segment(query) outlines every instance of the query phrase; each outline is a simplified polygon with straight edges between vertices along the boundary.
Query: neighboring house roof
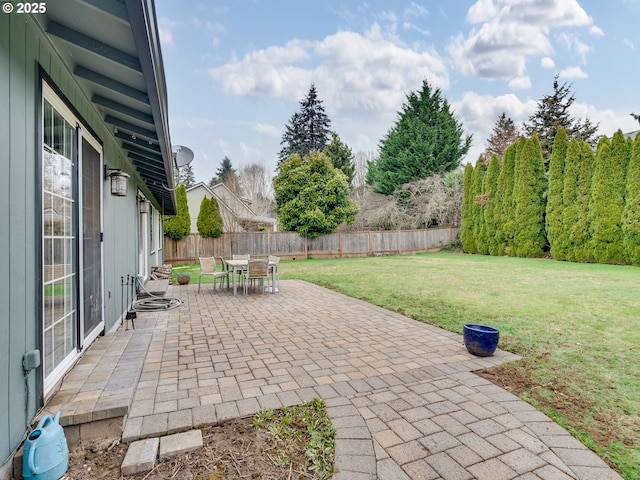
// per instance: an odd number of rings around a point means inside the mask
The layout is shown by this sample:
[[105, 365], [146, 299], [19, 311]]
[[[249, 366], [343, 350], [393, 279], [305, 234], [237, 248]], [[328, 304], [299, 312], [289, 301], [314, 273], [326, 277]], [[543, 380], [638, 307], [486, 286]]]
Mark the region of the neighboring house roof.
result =
[[632, 132], [626, 133], [624, 134], [625, 138], [630, 138], [633, 140], [635, 140], [636, 136], [640, 133], [640, 130], [637, 130]]
[[[238, 221], [264, 224], [265, 223], [276, 225], [276, 220], [272, 218], [257, 216], [245, 201], [232, 192], [227, 186], [221, 183], [210, 187], [203, 182], [199, 182], [186, 190], [188, 198], [190, 192], [194, 192], [198, 190], [203, 189], [208, 197], [215, 197], [218, 201], [220, 208], [227, 211]], [[191, 212], [191, 215], [197, 217], [196, 212]]]
[[56, 0], [46, 3], [46, 14], [35, 16], [52, 40], [85, 92], [103, 116], [105, 123], [113, 127], [115, 135], [148, 188], [166, 214], [176, 214], [176, 208], [174, 171], [175, 167], [169, 133], [166, 86], [154, 5], [152, 0]]

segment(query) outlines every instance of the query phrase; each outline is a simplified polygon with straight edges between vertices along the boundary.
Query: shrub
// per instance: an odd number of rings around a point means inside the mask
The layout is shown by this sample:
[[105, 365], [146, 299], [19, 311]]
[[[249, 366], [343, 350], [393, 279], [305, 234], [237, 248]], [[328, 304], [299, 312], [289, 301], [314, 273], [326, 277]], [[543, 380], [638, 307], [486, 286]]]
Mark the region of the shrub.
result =
[[179, 240], [181, 239], [190, 233], [191, 225], [185, 186], [181, 184], [176, 191], [177, 209], [177, 215], [173, 216], [164, 216], [163, 220], [164, 226], [164, 234], [175, 240]]
[[211, 237], [219, 237], [223, 232], [223, 221], [220, 213], [219, 206], [216, 198], [210, 198], [204, 197], [201, 203], [199, 214], [197, 220], [197, 229], [201, 236], [206, 238]]

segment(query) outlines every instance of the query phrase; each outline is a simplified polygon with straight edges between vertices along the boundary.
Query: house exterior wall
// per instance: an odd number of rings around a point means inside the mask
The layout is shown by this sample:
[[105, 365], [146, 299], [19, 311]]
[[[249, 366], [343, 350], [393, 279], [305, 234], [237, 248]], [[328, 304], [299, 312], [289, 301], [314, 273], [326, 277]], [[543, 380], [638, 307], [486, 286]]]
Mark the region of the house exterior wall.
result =
[[[74, 63], [60, 56], [35, 20], [29, 15], [0, 15], [0, 168], [3, 173], [0, 177], [0, 267], [4, 285], [0, 290], [0, 414], [0, 479], [13, 452], [22, 442], [27, 428], [44, 400], [41, 367], [24, 375], [22, 365], [24, 352], [41, 348], [41, 265], [42, 261], [41, 152], [41, 71], [85, 125], [102, 145], [104, 163], [111, 168], [120, 168], [131, 176], [126, 197], [111, 196], [108, 180], [103, 183], [103, 315], [105, 332], [117, 327], [122, 313], [121, 276], [138, 273], [139, 256], [138, 243], [139, 239], [137, 195], [139, 191], [152, 200], [147, 188], [126, 158], [109, 128], [66, 66]], [[155, 248], [149, 248], [148, 266], [163, 262], [162, 235], [158, 233]]]

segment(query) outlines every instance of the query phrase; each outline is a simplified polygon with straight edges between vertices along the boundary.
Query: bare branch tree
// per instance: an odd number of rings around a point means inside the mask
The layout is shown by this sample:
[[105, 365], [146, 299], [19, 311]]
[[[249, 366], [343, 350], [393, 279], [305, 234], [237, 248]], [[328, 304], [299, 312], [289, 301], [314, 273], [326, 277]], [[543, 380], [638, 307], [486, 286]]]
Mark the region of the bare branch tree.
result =
[[264, 216], [268, 216], [274, 211], [274, 204], [271, 177], [264, 163], [253, 163], [241, 168], [238, 174], [239, 182], [245, 195], [251, 202], [252, 209], [257, 215]]

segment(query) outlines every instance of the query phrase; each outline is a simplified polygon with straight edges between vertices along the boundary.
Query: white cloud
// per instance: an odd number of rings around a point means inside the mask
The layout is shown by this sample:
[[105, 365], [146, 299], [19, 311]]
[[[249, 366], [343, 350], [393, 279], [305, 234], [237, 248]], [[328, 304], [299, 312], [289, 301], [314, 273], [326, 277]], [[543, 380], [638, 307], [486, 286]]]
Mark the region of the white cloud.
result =
[[166, 18], [160, 18], [158, 21], [158, 32], [160, 40], [162, 46], [174, 46], [173, 36], [173, 32], [179, 25], [178, 23], [170, 19]]
[[173, 35], [171, 30], [160, 27], [159, 26], [158, 31], [161, 44], [166, 46], [169, 45], [173, 45]]
[[251, 161], [252, 160], [260, 160], [262, 157], [262, 153], [260, 149], [250, 147], [244, 142], [240, 142], [240, 150], [245, 160]]
[[588, 78], [587, 73], [582, 70], [578, 65], [574, 67], [569, 67], [561, 70], [558, 74], [560, 78], [565, 79], [581, 79]]
[[635, 47], [634, 43], [630, 39], [626, 38], [624, 40], [625, 47], [626, 46], [631, 49], [635, 49]]
[[579, 37], [577, 33], [561, 33], [558, 37], [568, 50], [575, 53], [579, 58], [581, 63], [586, 63], [586, 58], [587, 54], [591, 51], [591, 47], [582, 42]]
[[589, 30], [590, 34], [596, 37], [604, 37], [605, 35], [603, 30], [599, 27], [595, 25], [592, 25]]
[[536, 110], [536, 102], [532, 100], [522, 102], [515, 94], [509, 94], [498, 96], [480, 95], [474, 92], [466, 92], [460, 101], [452, 102], [452, 106], [467, 132], [473, 135], [472, 146], [466, 158], [467, 162], [474, 162], [485, 151], [486, 141], [491, 134], [496, 121], [503, 112], [519, 127]]
[[[473, 27], [467, 36], [459, 34], [452, 39], [447, 49], [454, 65], [464, 75], [488, 78], [500, 78], [509, 79], [526, 76], [526, 62], [528, 57], [540, 55], [548, 56], [554, 51], [548, 34], [553, 28], [587, 26], [593, 22], [576, 0], [544, 0], [544, 9], [539, 0], [478, 0], [467, 12], [467, 22], [479, 26]], [[580, 49], [576, 46], [577, 50], [584, 52], [584, 48]]]
[[279, 138], [281, 134], [280, 129], [272, 125], [257, 123], [253, 128], [258, 132], [275, 138]]
[[228, 142], [224, 139], [218, 139], [216, 142], [216, 146], [220, 149], [225, 156], [229, 156], [231, 154], [231, 150]]
[[423, 80], [427, 79], [433, 86], [445, 89], [450, 84], [444, 60], [432, 49], [415, 49], [399, 43], [394, 37], [382, 31], [381, 27], [376, 24], [364, 34], [345, 31], [330, 35], [319, 41], [308, 41], [294, 40], [282, 46], [273, 46], [247, 54], [242, 60], [209, 69], [209, 73], [213, 80], [221, 83], [226, 92], [233, 95], [254, 95], [287, 98], [298, 102], [307, 93], [310, 83], [315, 83], [329, 113], [342, 109], [384, 111], [398, 108], [408, 92], [419, 88]]
[[511, 89], [516, 90], [522, 90], [531, 88], [532, 84], [529, 76], [520, 76], [522, 77], [517, 77], [510, 80], [508, 84]]
[[547, 69], [551, 69], [555, 68], [555, 63], [553, 59], [549, 57], [543, 57], [541, 60], [540, 64], [542, 68]]

